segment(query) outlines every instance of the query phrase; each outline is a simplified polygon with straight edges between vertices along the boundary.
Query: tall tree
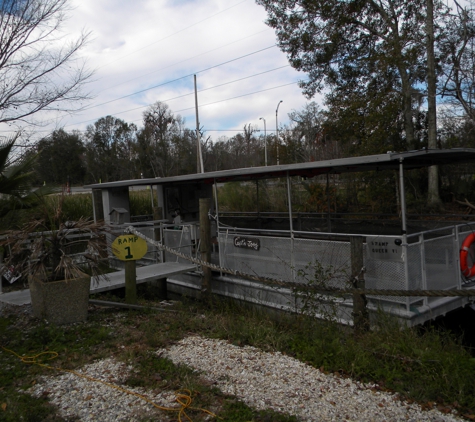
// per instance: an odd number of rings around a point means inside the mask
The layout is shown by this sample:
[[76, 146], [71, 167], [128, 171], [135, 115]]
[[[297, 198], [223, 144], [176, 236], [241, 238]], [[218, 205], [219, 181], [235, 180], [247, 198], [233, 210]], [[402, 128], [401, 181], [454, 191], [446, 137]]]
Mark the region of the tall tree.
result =
[[[184, 119], [179, 115], [174, 115], [167, 104], [158, 101], [143, 112], [143, 121], [144, 125], [143, 129], [139, 132], [137, 140], [137, 150], [141, 168], [144, 177], [163, 177], [195, 172], [196, 170], [196, 149], [192, 131], [184, 127]], [[191, 164], [191, 160], [194, 160], [194, 164]]]
[[74, 184], [84, 183], [86, 173], [85, 158], [84, 160], [85, 147], [78, 132], [68, 133], [62, 129], [57, 129], [50, 136], [39, 141], [37, 147], [39, 154], [37, 165], [37, 172], [39, 180], [49, 184], [64, 185], [67, 183]]
[[18, 136], [16, 136], [0, 143], [0, 229], [10, 228], [21, 221], [17, 212], [19, 209], [30, 208], [38, 204], [38, 200], [42, 193], [49, 193], [40, 191], [32, 191], [32, 184], [35, 176], [34, 171], [37, 155], [33, 153], [19, 154], [15, 150], [15, 146]]
[[0, 194], [3, 198], [10, 197], [20, 199], [26, 196], [30, 191], [36, 157], [36, 155], [23, 155], [14, 154], [13, 150], [18, 137], [14, 137], [0, 144]]
[[61, 43], [61, 28], [65, 20], [68, 8], [69, 0], [2, 0], [0, 4], [0, 123], [31, 119], [34, 114], [40, 111], [56, 110], [70, 110], [78, 107], [78, 101], [89, 97], [83, 93], [82, 89], [91, 76], [91, 72], [76, 57], [78, 52], [86, 43], [89, 35], [85, 33], [65, 45]]
[[[404, 135], [404, 115], [401, 107], [402, 99], [401, 93], [393, 88], [398, 80], [392, 72], [381, 75], [374, 75], [366, 86], [338, 87], [331, 91], [326, 98], [327, 110], [322, 113], [324, 117], [323, 126], [323, 140], [319, 144], [327, 146], [329, 140], [333, 154], [342, 152], [346, 155], [362, 155], [384, 153], [388, 151], [401, 151], [407, 149], [407, 143]], [[417, 126], [415, 126], [413, 132], [415, 143], [422, 145]]]
[[339, 154], [334, 149], [329, 135], [324, 127], [325, 115], [320, 109], [317, 103], [311, 102], [303, 107], [300, 111], [294, 110], [288, 115], [293, 125], [293, 129], [294, 135], [298, 140], [301, 146], [302, 161], [306, 162], [330, 159], [335, 158], [339, 158]]
[[450, 14], [444, 16], [443, 34], [438, 44], [441, 60], [442, 74], [439, 80], [440, 90], [444, 101], [449, 103], [456, 108], [462, 108], [463, 111], [474, 124], [475, 122], [475, 31], [474, 2], [471, 0], [467, 6], [463, 6], [455, 1], [455, 10]]
[[405, 135], [408, 145], [416, 147], [415, 142], [413, 118], [413, 97], [415, 85], [425, 81], [425, 48], [423, 28], [425, 21], [425, 0], [370, 0], [366, 1], [352, 0], [348, 1], [336, 0], [289, 0], [284, 2], [276, 0], [257, 0], [257, 3], [264, 6], [269, 16], [267, 23], [276, 30], [279, 46], [288, 56], [291, 65], [298, 70], [303, 71], [308, 75], [307, 81], [300, 82], [304, 92], [309, 98], [326, 87], [368, 87], [376, 74], [398, 77], [393, 89], [400, 91], [403, 111]]
[[102, 117], [92, 125], [88, 126], [86, 132], [86, 154], [88, 177], [95, 182], [103, 181], [102, 182], [133, 178], [139, 176], [135, 168], [134, 145], [136, 141], [135, 137], [137, 128], [134, 124], [129, 124], [122, 120], [111, 116]]
[[238, 133], [227, 140], [227, 151], [230, 157], [232, 157], [227, 167], [228, 168], [243, 168], [263, 165], [263, 141], [258, 139], [254, 134], [256, 130], [251, 124], [243, 126], [243, 132]]

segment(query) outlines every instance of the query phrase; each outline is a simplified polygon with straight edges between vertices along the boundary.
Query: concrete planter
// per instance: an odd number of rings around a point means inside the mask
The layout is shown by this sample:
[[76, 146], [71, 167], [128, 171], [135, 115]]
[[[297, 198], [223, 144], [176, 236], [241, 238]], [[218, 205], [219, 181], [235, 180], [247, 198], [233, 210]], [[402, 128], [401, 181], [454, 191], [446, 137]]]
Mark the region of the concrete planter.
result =
[[33, 315], [38, 318], [47, 320], [48, 322], [60, 325], [86, 321], [87, 317], [91, 277], [85, 274], [84, 277], [70, 280], [65, 280], [54, 282], [44, 282], [36, 277], [30, 277], [29, 282]]

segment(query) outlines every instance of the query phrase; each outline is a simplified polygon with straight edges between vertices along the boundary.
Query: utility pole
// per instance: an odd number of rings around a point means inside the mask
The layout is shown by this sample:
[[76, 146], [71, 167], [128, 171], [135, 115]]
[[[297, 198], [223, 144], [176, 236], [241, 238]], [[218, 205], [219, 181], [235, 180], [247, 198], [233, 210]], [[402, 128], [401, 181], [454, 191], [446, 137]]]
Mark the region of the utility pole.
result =
[[277, 165], [279, 165], [279, 142], [278, 123], [278, 111], [280, 104], [284, 101], [282, 100], [281, 99], [277, 106], [276, 111], [276, 149]]
[[198, 109], [197, 86], [196, 75], [194, 75], [194, 82], [195, 98], [196, 120], [196, 127], [197, 149], [197, 173], [204, 173], [204, 169], [202, 155], [201, 153], [200, 134], [199, 122]]
[[265, 154], [265, 166], [267, 166], [268, 165], [267, 160], [267, 147], [266, 130], [266, 122], [265, 118], [262, 117], [258, 120], [263, 120], [264, 124], [264, 136]]

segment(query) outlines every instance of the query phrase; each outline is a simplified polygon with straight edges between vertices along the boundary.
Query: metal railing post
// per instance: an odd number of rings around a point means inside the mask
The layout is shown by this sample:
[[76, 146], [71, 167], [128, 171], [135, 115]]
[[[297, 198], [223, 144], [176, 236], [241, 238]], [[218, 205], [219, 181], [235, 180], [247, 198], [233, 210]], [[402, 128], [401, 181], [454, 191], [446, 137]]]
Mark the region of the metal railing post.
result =
[[[423, 234], [420, 234], [419, 237], [420, 248], [421, 260], [421, 273], [422, 289], [425, 290], [427, 289], [427, 268], [426, 264], [425, 247]], [[424, 305], [428, 305], [428, 298], [424, 297], [423, 301]]]
[[295, 265], [294, 248], [294, 244], [293, 221], [292, 207], [291, 196], [291, 190], [289, 173], [287, 172], [287, 183], [288, 205], [289, 212], [290, 228], [290, 235], [291, 257], [291, 268], [292, 282], [296, 281], [295, 280]]

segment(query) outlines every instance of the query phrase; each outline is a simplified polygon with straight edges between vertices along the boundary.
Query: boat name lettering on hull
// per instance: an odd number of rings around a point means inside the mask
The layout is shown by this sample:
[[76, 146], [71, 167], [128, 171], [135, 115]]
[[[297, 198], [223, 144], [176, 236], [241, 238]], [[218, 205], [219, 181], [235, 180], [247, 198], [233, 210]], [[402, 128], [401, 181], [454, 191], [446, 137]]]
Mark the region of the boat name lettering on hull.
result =
[[254, 239], [237, 236], [235, 237], [234, 238], [234, 246], [236, 247], [254, 250], [259, 252], [260, 247], [260, 243], [259, 239]]

